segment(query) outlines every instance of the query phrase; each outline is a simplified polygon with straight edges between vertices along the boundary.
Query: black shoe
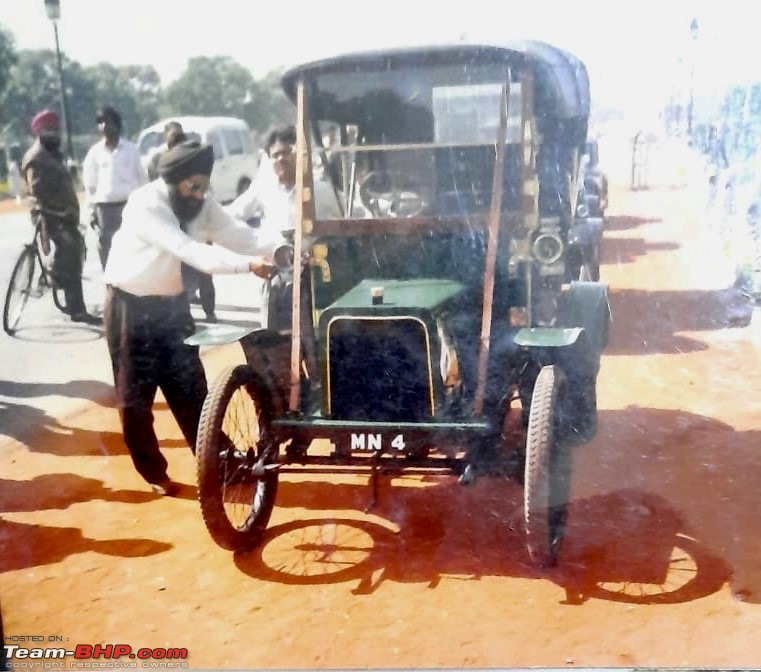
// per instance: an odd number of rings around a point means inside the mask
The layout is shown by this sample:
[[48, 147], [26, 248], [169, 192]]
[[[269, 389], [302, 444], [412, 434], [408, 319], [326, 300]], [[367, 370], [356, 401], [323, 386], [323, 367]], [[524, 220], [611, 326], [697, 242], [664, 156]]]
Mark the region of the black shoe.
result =
[[71, 321], [95, 326], [99, 326], [103, 324], [102, 318], [97, 316], [92, 315], [86, 312], [82, 312], [80, 313], [75, 313], [71, 315]]
[[213, 323], [217, 323], [218, 319], [215, 313], [211, 312], [212, 313], [207, 313], [205, 320], [206, 322]]

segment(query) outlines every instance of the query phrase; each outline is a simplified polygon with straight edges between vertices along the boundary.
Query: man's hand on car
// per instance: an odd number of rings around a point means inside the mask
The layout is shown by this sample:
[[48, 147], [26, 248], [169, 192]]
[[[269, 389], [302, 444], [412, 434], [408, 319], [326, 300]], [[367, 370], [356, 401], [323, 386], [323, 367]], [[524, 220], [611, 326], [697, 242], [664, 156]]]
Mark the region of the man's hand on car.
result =
[[257, 258], [256, 260], [249, 263], [249, 271], [261, 278], [267, 280], [271, 279], [275, 273], [276, 268], [273, 263], [268, 262], [261, 258]]

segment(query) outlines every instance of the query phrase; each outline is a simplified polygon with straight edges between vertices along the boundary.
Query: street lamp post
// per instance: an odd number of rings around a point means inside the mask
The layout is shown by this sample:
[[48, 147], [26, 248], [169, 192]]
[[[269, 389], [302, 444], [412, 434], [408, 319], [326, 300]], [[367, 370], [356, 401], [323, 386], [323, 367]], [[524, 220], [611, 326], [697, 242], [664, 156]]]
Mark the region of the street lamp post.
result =
[[67, 141], [67, 149], [70, 160], [73, 164], [74, 156], [71, 133], [70, 118], [67, 101], [58, 32], [57, 23], [60, 18], [60, 0], [44, 0], [44, 4], [48, 19], [52, 22], [54, 31], [58, 72], [60, 89], [62, 114]]
[[692, 139], [694, 100], [694, 89], [695, 69], [696, 51], [695, 47], [698, 36], [699, 27], [697, 19], [693, 17], [690, 27], [690, 32], [692, 43], [692, 52], [690, 58], [690, 86], [688, 111], [687, 126], [688, 138]]

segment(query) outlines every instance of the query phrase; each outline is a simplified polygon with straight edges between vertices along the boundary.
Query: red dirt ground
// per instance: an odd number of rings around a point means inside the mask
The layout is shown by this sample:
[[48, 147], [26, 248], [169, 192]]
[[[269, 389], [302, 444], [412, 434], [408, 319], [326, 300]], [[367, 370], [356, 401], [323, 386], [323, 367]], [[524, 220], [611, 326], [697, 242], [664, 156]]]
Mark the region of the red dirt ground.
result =
[[[164, 404], [157, 408], [157, 424], [172, 476], [184, 485], [177, 499], [161, 499], [148, 492], [132, 467], [121, 441], [116, 412], [107, 405], [87, 404], [74, 417], [46, 418], [28, 445], [8, 440], [0, 445], [0, 594], [9, 635], [63, 636], [66, 645], [124, 643], [137, 647], [188, 647], [191, 668], [591, 667], [640, 666], [761, 667], [761, 561], [760, 358], [746, 307], [712, 269], [716, 259], [701, 232], [691, 194], [675, 189], [614, 193], [603, 254], [602, 276], [610, 283], [614, 323], [599, 382], [600, 429], [596, 439], [576, 451], [569, 525], [559, 567], [542, 573], [529, 564], [521, 529], [522, 490], [504, 479], [483, 478], [470, 487], [458, 486], [453, 478], [406, 477], [382, 480], [379, 506], [366, 515], [370, 494], [365, 477], [316, 474], [282, 475], [276, 508], [263, 546], [254, 553], [234, 555], [218, 548], [207, 535], [196, 500], [194, 462]], [[209, 377], [243, 357], [237, 346], [206, 353]]]

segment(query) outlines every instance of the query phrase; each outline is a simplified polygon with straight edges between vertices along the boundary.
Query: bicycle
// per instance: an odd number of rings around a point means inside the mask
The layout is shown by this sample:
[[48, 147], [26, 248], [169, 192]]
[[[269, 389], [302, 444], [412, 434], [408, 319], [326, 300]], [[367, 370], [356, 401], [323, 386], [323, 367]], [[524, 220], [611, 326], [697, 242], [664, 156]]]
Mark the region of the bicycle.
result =
[[[52, 276], [52, 262], [54, 251], [54, 244], [52, 240], [45, 241], [43, 236], [44, 215], [61, 217], [62, 213], [37, 207], [30, 212], [34, 225], [34, 233], [31, 241], [25, 245], [13, 267], [6, 293], [3, 310], [3, 329], [9, 335], [14, 335], [30, 298], [41, 298], [48, 290], [52, 291], [53, 301], [56, 307], [65, 314], [69, 314], [63, 296], [63, 292], [55, 283]], [[49, 247], [49, 252], [45, 252], [45, 242]]]

